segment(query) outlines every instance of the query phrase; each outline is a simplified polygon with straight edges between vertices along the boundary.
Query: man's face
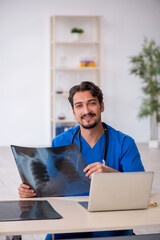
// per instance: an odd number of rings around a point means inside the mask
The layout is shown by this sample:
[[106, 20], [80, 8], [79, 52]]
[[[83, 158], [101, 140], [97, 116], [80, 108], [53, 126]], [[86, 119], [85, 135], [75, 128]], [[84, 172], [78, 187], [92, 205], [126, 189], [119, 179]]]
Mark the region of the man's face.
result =
[[77, 92], [73, 97], [73, 114], [75, 118], [76, 118], [78, 122], [83, 128], [88, 129], [94, 128], [101, 120], [101, 112], [105, 111], [104, 110], [104, 103], [102, 102], [100, 106], [100, 104], [97, 97], [93, 97], [90, 92], [90, 91], [86, 90], [88, 91]]

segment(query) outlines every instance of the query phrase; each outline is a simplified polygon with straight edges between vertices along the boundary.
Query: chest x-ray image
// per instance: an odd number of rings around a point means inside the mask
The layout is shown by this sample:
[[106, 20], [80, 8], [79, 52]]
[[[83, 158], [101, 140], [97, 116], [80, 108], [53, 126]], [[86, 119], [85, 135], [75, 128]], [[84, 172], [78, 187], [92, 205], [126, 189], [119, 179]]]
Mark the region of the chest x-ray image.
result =
[[14, 201], [0, 201], [0, 221], [11, 221], [30, 220], [34, 220], [53, 219], [58, 219], [63, 217], [52, 207], [48, 201], [44, 200], [43, 201], [37, 200], [22, 200], [16, 201], [18, 200]]
[[16, 146], [11, 146], [12, 151], [23, 183], [29, 185], [36, 193], [38, 198], [39, 197], [63, 196], [78, 195], [89, 193], [90, 181], [82, 170], [86, 167], [86, 163], [76, 144], [72, 144], [65, 146], [60, 147], [40, 148], [35, 148]]

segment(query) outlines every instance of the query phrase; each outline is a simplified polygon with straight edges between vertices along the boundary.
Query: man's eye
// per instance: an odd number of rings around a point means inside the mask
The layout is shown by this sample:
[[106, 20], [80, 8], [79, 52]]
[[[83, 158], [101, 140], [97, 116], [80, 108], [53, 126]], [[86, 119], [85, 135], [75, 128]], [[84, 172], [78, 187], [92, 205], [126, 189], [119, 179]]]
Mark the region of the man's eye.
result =
[[83, 106], [81, 105], [76, 105], [76, 108], [81, 108]]
[[96, 102], [90, 102], [89, 105], [96, 105]]

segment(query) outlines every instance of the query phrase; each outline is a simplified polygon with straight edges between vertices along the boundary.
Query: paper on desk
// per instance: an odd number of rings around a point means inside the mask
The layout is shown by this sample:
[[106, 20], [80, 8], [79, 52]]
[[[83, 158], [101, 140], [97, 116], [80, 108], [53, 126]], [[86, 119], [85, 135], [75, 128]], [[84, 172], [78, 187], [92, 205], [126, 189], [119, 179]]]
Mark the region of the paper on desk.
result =
[[72, 144], [65, 146], [60, 147], [44, 148], [34, 148], [15, 146], [11, 146], [12, 151], [23, 183], [31, 186], [35, 191], [39, 197], [57, 196], [62, 196], [82, 194], [89, 192], [90, 181], [84, 174], [83, 170], [86, 166], [86, 163], [76, 144]]

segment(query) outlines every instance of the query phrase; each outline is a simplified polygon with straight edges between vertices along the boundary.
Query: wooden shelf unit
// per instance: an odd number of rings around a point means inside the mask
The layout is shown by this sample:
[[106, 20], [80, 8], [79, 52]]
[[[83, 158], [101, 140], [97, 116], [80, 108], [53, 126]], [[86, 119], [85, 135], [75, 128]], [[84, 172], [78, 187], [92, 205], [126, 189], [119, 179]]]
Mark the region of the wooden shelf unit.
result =
[[[82, 81], [93, 81], [102, 88], [103, 86], [103, 20], [102, 16], [62, 16], [52, 16], [50, 19], [50, 69], [51, 91], [50, 97], [51, 99], [51, 139], [56, 136], [56, 128], [63, 125], [67, 124], [68, 127], [76, 125], [76, 121], [73, 116], [71, 107], [68, 101], [68, 93], [70, 88], [74, 85], [78, 84]], [[71, 29], [75, 27], [83, 28], [84, 33], [80, 35], [80, 39], [77, 41], [73, 41], [72, 36]], [[91, 67], [81, 67], [81, 62], [90, 60], [91, 58], [96, 65]], [[62, 117], [63, 119], [58, 119]], [[61, 92], [63, 93], [56, 93]]]

